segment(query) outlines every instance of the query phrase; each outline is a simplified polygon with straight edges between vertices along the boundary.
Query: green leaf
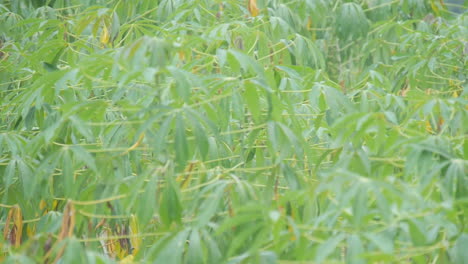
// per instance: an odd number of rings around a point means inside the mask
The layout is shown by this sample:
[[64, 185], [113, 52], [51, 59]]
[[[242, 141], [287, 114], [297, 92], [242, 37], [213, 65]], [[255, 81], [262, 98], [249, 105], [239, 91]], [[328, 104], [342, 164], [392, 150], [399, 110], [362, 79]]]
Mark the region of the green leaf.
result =
[[58, 232], [60, 228], [62, 223], [62, 214], [58, 212], [54, 211], [51, 211], [41, 217], [39, 221], [37, 226], [38, 230], [43, 231], [41, 232], [53, 233]]
[[111, 28], [110, 37], [113, 41], [116, 38], [120, 31], [120, 20], [118, 15], [117, 12], [113, 12], [112, 17], [112, 23]]
[[45, 62], [43, 62], [43, 67], [49, 72], [57, 71], [59, 70], [57, 66], [51, 63]]
[[197, 146], [201, 156], [203, 160], [205, 159], [208, 153], [209, 148], [209, 144], [207, 135], [207, 131], [202, 127], [199, 121], [199, 120], [194, 117], [191, 120], [192, 125], [195, 136]]
[[159, 128], [155, 134], [151, 139], [153, 144], [154, 144], [153, 147], [155, 154], [161, 153], [165, 148], [167, 144], [167, 138], [169, 131], [170, 131], [173, 119], [173, 116], [168, 116], [162, 123]]
[[232, 54], [239, 64], [242, 69], [246, 72], [249, 72], [251, 69], [259, 78], [263, 79], [264, 77], [264, 71], [260, 64], [258, 63], [253, 59], [247, 55], [239, 51], [235, 50], [228, 50], [229, 54]]
[[188, 159], [189, 155], [189, 149], [185, 131], [184, 121], [182, 116], [180, 114], [176, 116], [175, 137], [175, 149], [176, 161], [178, 165], [178, 166], [183, 167], [186, 163]]
[[367, 239], [368, 239], [374, 244], [383, 252], [389, 254], [393, 254], [394, 247], [392, 238], [387, 234], [385, 233], [366, 233], [365, 235]]
[[222, 200], [225, 188], [225, 184], [220, 184], [216, 189], [214, 192], [208, 194], [206, 199], [203, 202], [200, 207], [198, 211], [199, 213], [197, 218], [197, 222], [198, 226], [203, 226], [208, 224], [210, 220], [216, 213], [219, 209], [219, 205]]
[[338, 234], [328, 239], [317, 248], [315, 256], [315, 260], [317, 263], [321, 263], [329, 257], [333, 252], [337, 252], [338, 248], [337, 247], [340, 242], [345, 238], [343, 234]]
[[347, 263], [357, 264], [366, 263], [366, 262], [363, 257], [364, 249], [362, 242], [359, 236], [355, 235], [350, 235], [347, 240], [348, 249], [346, 255], [347, 259]]
[[[8, 164], [4, 172], [5, 173], [4, 175], [5, 189], [6, 187], [7, 191], [14, 182], [14, 179], [16, 172], [17, 161], [14, 159], [12, 159]], [[5, 202], [5, 200], [7, 197], [8, 196], [3, 196], [3, 202]]]
[[138, 217], [139, 224], [142, 226], [146, 226], [153, 216], [155, 212], [157, 204], [156, 196], [157, 194], [156, 190], [158, 182], [158, 176], [152, 176], [149, 181], [146, 185], [141, 196], [137, 196], [136, 209]]
[[367, 189], [362, 185], [360, 185], [356, 197], [354, 198], [353, 207], [353, 218], [354, 226], [357, 228], [363, 226], [363, 219], [367, 212], [367, 204], [368, 200]]
[[182, 230], [176, 234], [173, 238], [172, 237], [168, 243], [163, 246], [153, 260], [157, 263], [182, 263], [182, 254], [184, 251], [189, 232], [189, 230]]
[[74, 238], [73, 237], [68, 239], [67, 240], [65, 250], [61, 259], [64, 263], [77, 263], [75, 264], [81, 263], [85, 263], [86, 261], [86, 256], [84, 252], [83, 248], [80, 242]]
[[339, 37], [343, 40], [354, 39], [361, 36], [367, 34], [368, 28], [368, 22], [365, 14], [362, 8], [358, 3], [351, 3], [343, 3], [340, 7], [336, 17], [337, 21], [337, 32]]
[[94, 171], [97, 171], [97, 167], [96, 166], [94, 157], [82, 147], [80, 146], [74, 146], [70, 148], [71, 150], [74, 154], [74, 158], [85, 163], [87, 167]]
[[178, 192], [176, 189], [174, 181], [168, 178], [171, 176], [166, 177], [166, 182], [160, 203], [159, 213], [162, 221], [166, 226], [170, 226], [174, 222], [178, 224], [181, 224], [182, 209], [182, 205], [180, 201]]
[[181, 97], [185, 102], [188, 102], [190, 97], [190, 93], [192, 85], [192, 83], [188, 76], [188, 75], [189, 74], [182, 70], [172, 66], [169, 66], [168, 69], [170, 71], [174, 78], [176, 83], [176, 91], [177, 96]]
[[415, 246], [421, 246], [425, 245], [427, 240], [426, 237], [425, 233], [423, 230], [424, 226], [421, 225], [421, 222], [415, 219], [413, 219], [407, 221], [409, 228], [409, 232], [412, 241]]
[[70, 153], [68, 149], [64, 149], [62, 152], [62, 174], [64, 186], [64, 192], [68, 194], [73, 193], [74, 185], [75, 181], [74, 178], [73, 161], [71, 157]]
[[458, 238], [455, 243], [455, 244], [451, 250], [451, 255], [453, 259], [454, 263], [466, 263], [468, 260], [468, 253], [466, 249], [467, 249], [468, 245], [468, 234], [464, 233], [458, 237]]
[[286, 164], [281, 164], [281, 166], [282, 172], [287, 182], [288, 186], [291, 190], [296, 190], [300, 189], [301, 185], [299, 178], [299, 177], [296, 173], [291, 167]]
[[206, 263], [206, 259], [204, 256], [204, 250], [203, 250], [201, 238], [199, 233], [197, 229], [193, 229], [190, 234], [188, 241], [189, 245], [187, 254], [186, 259], [186, 263], [191, 264], [199, 264]]
[[258, 123], [260, 122], [260, 117], [261, 113], [260, 106], [260, 99], [259, 95], [257, 91], [257, 87], [251, 83], [249, 82], [245, 82], [245, 85], [244, 98], [255, 122]]

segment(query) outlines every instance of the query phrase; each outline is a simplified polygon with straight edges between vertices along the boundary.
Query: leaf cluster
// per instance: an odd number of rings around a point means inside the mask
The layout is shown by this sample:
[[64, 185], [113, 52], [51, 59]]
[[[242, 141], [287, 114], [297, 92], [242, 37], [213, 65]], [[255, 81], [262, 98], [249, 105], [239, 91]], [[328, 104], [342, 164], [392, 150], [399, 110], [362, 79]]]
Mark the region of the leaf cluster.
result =
[[467, 7], [440, 1], [406, 0], [335, 0], [268, 1], [148, 0], [58, 0], [50, 1], [0, 0], [0, 226], [2, 230], [0, 260], [5, 263], [111, 263], [118, 262], [198, 263], [467, 263], [468, 163], [468, 103], [467, 99], [468, 23], [467, 13], [452, 13]]

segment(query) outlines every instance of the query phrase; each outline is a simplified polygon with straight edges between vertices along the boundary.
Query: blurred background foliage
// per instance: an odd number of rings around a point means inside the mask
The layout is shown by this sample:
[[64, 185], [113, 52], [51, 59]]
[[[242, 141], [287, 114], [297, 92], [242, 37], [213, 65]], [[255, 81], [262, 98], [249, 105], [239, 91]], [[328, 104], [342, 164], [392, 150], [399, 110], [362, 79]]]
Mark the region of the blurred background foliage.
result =
[[296, 1], [118, 0], [4, 0], [0, 2], [0, 194], [1, 261], [5, 263], [123, 263], [142, 262], [173, 263], [324, 263], [467, 263], [468, 234], [466, 230], [468, 193], [467, 92], [468, 22], [466, 1], [418, 0], [304, 0]]

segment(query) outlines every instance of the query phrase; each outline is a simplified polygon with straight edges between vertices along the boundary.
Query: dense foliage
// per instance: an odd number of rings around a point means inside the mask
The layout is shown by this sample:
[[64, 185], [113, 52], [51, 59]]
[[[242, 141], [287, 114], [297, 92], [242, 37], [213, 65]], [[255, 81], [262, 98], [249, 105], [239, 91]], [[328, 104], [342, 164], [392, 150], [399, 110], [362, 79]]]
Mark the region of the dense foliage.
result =
[[441, 263], [468, 263], [468, 142], [468, 103], [467, 99], [468, 13], [454, 14], [451, 10], [463, 11], [464, 7], [437, 0], [300, 0], [296, 1], [276, 0], [142, 0], [136, 1], [114, 0], [2, 0], [0, 6], [0, 225], [0, 261], [7, 263], [111, 263], [115, 262], [198, 263]]

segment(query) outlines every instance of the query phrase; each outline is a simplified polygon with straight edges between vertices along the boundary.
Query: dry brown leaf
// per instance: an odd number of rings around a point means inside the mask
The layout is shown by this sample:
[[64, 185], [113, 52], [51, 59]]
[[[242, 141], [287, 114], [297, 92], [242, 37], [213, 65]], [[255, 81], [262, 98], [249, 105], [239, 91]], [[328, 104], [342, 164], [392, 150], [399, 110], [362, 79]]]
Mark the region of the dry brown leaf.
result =
[[61, 230], [59, 236], [59, 241], [64, 239], [65, 238], [70, 237], [73, 235], [73, 231], [75, 223], [75, 209], [73, 203], [70, 201], [68, 201], [65, 207], [63, 215]]
[[107, 226], [103, 228], [103, 229], [99, 235], [100, 240], [99, 241], [103, 249], [105, 255], [106, 255], [112, 259], [115, 259], [116, 253], [116, 240], [109, 238], [113, 235], [111, 229]]
[[[23, 218], [21, 210], [19, 206], [15, 205], [9, 210], [7, 218], [5, 223], [3, 236], [4, 234], [4, 239], [10, 242], [10, 244], [14, 245], [16, 247], [20, 246], [21, 242], [21, 238], [23, 229]], [[10, 228], [10, 223], [13, 222], [13, 226], [14, 227]]]
[[[76, 214], [73, 202], [69, 200], [65, 206], [63, 214], [61, 229], [57, 240], [55, 244], [56, 245], [66, 238], [73, 236], [73, 232], [75, 224], [75, 214]], [[62, 247], [58, 252], [53, 262], [53, 263], [57, 263], [59, 261], [63, 254], [66, 246], [62, 246]], [[47, 260], [52, 252], [54, 247], [52, 247], [46, 255], [45, 259]]]

